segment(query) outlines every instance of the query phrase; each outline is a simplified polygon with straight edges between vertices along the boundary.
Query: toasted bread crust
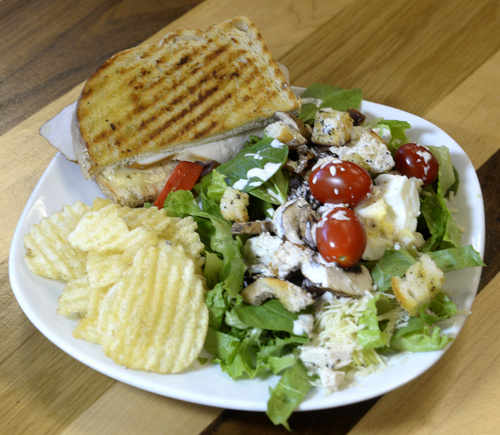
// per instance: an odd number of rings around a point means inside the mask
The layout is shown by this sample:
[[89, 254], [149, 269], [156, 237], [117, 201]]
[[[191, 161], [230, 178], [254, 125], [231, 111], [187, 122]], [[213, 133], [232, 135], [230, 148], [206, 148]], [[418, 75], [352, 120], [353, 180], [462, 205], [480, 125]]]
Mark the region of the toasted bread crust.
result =
[[417, 262], [408, 268], [404, 277], [392, 276], [391, 283], [394, 294], [402, 308], [406, 310], [411, 316], [416, 317], [419, 315], [420, 307], [431, 302], [442, 288], [444, 280], [444, 274], [428, 254], [422, 254]]
[[174, 151], [220, 138], [265, 124], [277, 110], [292, 111], [299, 109], [300, 102], [291, 89], [277, 63], [272, 57], [255, 25], [245, 17], [236, 17], [206, 30], [185, 30], [168, 33], [159, 45], [144, 45], [117, 53], [102, 65], [88, 80], [79, 99], [72, 129], [75, 153], [86, 177], [92, 177], [106, 167], [122, 165], [166, 150]]

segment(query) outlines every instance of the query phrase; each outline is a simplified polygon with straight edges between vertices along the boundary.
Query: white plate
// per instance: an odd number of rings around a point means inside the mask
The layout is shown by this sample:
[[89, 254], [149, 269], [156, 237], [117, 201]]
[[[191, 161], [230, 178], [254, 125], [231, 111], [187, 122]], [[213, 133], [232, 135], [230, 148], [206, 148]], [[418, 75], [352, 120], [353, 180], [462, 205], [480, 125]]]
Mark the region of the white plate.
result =
[[[180, 400], [217, 407], [253, 411], [265, 411], [270, 387], [278, 381], [277, 377], [247, 381], [234, 381], [220, 370], [219, 366], [209, 364], [202, 366], [196, 363], [192, 368], [181, 374], [161, 375], [127, 369], [114, 363], [103, 354], [100, 347], [75, 338], [71, 335], [78, 319], [56, 315], [57, 300], [63, 289], [63, 283], [36, 276], [29, 272], [23, 260], [24, 255], [23, 236], [41, 218], [61, 209], [63, 205], [81, 201], [90, 204], [95, 197], [103, 195], [93, 182], [84, 180], [78, 166], [68, 161], [59, 152], [46, 170], [28, 201], [16, 229], [11, 246], [9, 270], [12, 287], [19, 304], [33, 324], [50, 340], [64, 351], [84, 364], [112, 378], [145, 390]], [[459, 209], [456, 217], [458, 224], [465, 229], [462, 238], [463, 245], [470, 244], [483, 255], [485, 230], [483, 200], [476, 173], [468, 157], [458, 144], [435, 125], [409, 113], [371, 102], [363, 102], [361, 110], [369, 119], [378, 118], [405, 120], [411, 124], [410, 137], [413, 141], [436, 146], [446, 145], [450, 150], [453, 162], [461, 177], [461, 185], [453, 207]], [[298, 408], [303, 411], [330, 408], [355, 403], [381, 395], [410, 381], [429, 369], [443, 355], [444, 350], [425, 353], [400, 355], [391, 359], [387, 368], [358, 380], [355, 384], [344, 390], [328, 395], [315, 388]], [[460, 313], [469, 313], [477, 290], [481, 272], [480, 267], [448, 273], [445, 285], [452, 293]], [[445, 323], [444, 332], [456, 337], [463, 325], [467, 315], [459, 315]]]

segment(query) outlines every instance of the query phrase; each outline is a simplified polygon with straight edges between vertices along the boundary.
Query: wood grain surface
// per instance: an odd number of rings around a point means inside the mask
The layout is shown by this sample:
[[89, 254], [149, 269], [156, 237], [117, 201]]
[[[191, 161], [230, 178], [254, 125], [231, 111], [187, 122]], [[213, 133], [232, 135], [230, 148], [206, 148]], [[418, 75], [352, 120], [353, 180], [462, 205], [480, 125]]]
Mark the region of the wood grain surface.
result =
[[0, 35], [3, 42], [0, 47], [0, 102], [2, 113], [0, 120], [0, 134], [41, 109], [51, 101], [64, 94], [84, 80], [105, 60], [118, 51], [137, 45], [198, 4], [201, 0], [159, 1], [92, 1], [52, 0], [37, 1], [21, 0], [2, 0], [0, 4]]
[[500, 153], [500, 4], [499, 0], [419, 0], [338, 0], [277, 1], [251, 0], [129, 1], [7, 0], [0, 1], [0, 173], [2, 178], [0, 256], [0, 434], [14, 434], [260, 434], [287, 434], [285, 428], [273, 426], [264, 413], [225, 410], [187, 403], [151, 394], [108, 378], [72, 358], [47, 340], [24, 315], [12, 292], [9, 280], [9, 248], [16, 224], [35, 185], [56, 153], [38, 133], [41, 125], [78, 97], [84, 80], [111, 54], [145, 41], [156, 42], [170, 29], [208, 26], [237, 15], [248, 15], [259, 27], [273, 55], [289, 67], [293, 85], [304, 86], [320, 81], [338, 86], [362, 88], [365, 99], [409, 111], [428, 120], [444, 130], [465, 149], [477, 171], [484, 197], [487, 231], [484, 269], [473, 310], [457, 340], [434, 367], [418, 378], [383, 397], [333, 409], [295, 413], [289, 421], [294, 434], [400, 434], [496, 434], [500, 425], [500, 388], [497, 381], [500, 375], [500, 280], [499, 276], [500, 252], [499, 177]]

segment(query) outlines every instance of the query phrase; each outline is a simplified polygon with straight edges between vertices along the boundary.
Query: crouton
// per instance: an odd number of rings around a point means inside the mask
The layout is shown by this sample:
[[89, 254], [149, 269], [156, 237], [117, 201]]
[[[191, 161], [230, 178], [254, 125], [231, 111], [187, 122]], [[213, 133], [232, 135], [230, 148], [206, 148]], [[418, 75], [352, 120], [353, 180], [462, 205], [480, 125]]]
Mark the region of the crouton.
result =
[[444, 274], [428, 254], [422, 254], [416, 263], [408, 268], [404, 277], [392, 277], [391, 281], [393, 291], [401, 307], [407, 311], [411, 316], [415, 317], [419, 315], [420, 307], [431, 302], [442, 288], [444, 281]]
[[328, 146], [340, 146], [345, 144], [351, 140], [351, 131], [353, 127], [353, 120], [347, 112], [343, 112], [328, 108], [321, 108], [316, 114], [312, 135], [312, 141], [315, 143]]
[[247, 207], [249, 203], [249, 195], [246, 193], [232, 188], [228, 188], [224, 193], [221, 199], [220, 204], [220, 209], [222, 214], [224, 218], [231, 221], [240, 222], [249, 222], [249, 217]]

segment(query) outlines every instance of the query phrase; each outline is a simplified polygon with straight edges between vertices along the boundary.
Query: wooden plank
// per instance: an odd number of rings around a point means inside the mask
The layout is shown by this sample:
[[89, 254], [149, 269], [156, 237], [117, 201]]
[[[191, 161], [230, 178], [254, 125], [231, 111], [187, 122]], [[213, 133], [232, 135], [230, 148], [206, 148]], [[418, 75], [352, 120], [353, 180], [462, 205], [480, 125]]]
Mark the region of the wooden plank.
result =
[[[313, 435], [322, 434], [346, 434], [365, 414], [376, 403], [377, 399], [373, 399], [355, 404], [331, 409], [303, 412], [297, 412], [292, 415], [289, 420], [289, 424], [293, 434]], [[272, 435], [284, 434], [288, 432], [281, 426], [274, 426], [269, 419], [264, 413], [260, 413], [240, 411], [226, 410], [208, 427], [200, 435], [245, 435], [249, 434]]]
[[[258, 0], [253, 1], [207, 0], [175, 21], [168, 29], [195, 27], [203, 28], [234, 16], [247, 16], [258, 26], [271, 53], [279, 60], [289, 51], [294, 49], [298, 42], [309, 38], [316, 33], [321, 25], [327, 23], [331, 18], [336, 16], [347, 7], [355, 3], [355, 0], [303, 0], [299, 2], [292, 0], [282, 0], [275, 2], [269, 8], [269, 2]], [[294, 73], [292, 69], [292, 85]]]
[[500, 221], [499, 217], [500, 203], [500, 196], [497, 189], [500, 185], [500, 150], [499, 150], [478, 170], [478, 175], [481, 185], [485, 207], [486, 235], [484, 261], [486, 265], [482, 273], [479, 287], [479, 291], [497, 275], [500, 271], [500, 237], [497, 236], [500, 234]]
[[461, 83], [449, 94], [433, 106], [429, 111], [424, 114], [425, 118], [437, 125], [450, 135], [467, 153], [476, 169], [480, 168], [499, 148], [498, 134], [498, 127], [500, 123], [500, 100], [497, 93], [490, 90], [500, 88], [500, 52], [497, 52]]
[[221, 411], [220, 409], [197, 405], [168, 398], [149, 393], [121, 383], [117, 382], [89, 407], [86, 411], [64, 428], [60, 435], [71, 435], [77, 433], [104, 433], [108, 435], [168, 433], [179, 435], [190, 435], [199, 433], [213, 421]]
[[498, 50], [500, 38], [500, 17], [497, 11], [498, 3], [485, 0], [465, 3], [459, 0], [440, 2], [429, 0], [406, 2], [359, 0], [348, 6], [286, 55], [283, 60], [293, 72], [296, 85], [307, 86], [313, 81], [324, 82], [346, 88], [359, 87], [363, 89], [365, 99], [396, 107], [420, 115], [428, 111]]
[[[0, 119], [0, 135], [5, 132], [55, 99], [71, 90], [75, 84], [87, 78], [103, 61], [116, 52], [136, 45], [202, 1], [198, 0], [185, 0], [181, 2], [167, 2], [149, 1], [143, 2], [87, 0], [82, 3], [70, 0], [16, 1], [0, 1], [0, 59], [0, 81], [0, 105], [2, 112]], [[52, 24], [55, 16], [60, 17], [58, 25]]]

